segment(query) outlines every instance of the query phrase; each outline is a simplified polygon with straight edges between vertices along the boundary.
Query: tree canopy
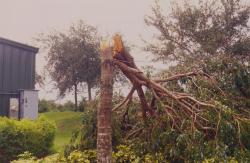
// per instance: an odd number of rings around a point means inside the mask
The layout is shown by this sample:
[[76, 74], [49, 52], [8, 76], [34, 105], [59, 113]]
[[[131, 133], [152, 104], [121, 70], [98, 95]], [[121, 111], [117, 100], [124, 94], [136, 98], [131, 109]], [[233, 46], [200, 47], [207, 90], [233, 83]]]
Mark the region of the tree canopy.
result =
[[77, 98], [78, 86], [84, 83], [88, 84], [87, 85], [88, 89], [89, 100], [91, 100], [91, 90], [96, 84], [100, 74], [100, 60], [98, 55], [99, 41], [98, 34], [96, 28], [92, 26], [86, 24], [82, 21], [80, 21], [76, 24], [72, 24], [67, 32], [61, 32], [55, 31], [48, 34], [39, 39], [48, 50], [48, 58], [47, 69], [50, 75], [52, 80], [56, 83], [56, 88], [58, 88], [62, 97], [68, 91], [72, 91], [74, 88], [75, 96], [75, 102], [77, 107]]
[[[152, 9], [152, 15], [146, 17], [145, 21], [147, 25], [155, 28], [158, 32], [155, 38], [155, 42], [152, 41], [147, 45], [146, 50], [151, 51], [155, 56], [156, 60], [174, 61], [176, 64], [171, 69], [171, 73], [177, 72], [182, 73], [189, 71], [197, 71], [201, 70], [213, 76], [217, 83], [211, 86], [218, 86], [221, 90], [219, 94], [218, 91], [206, 92], [210, 97], [218, 98], [226, 104], [233, 108], [242, 109], [249, 108], [250, 70], [249, 64], [250, 54], [250, 28], [249, 24], [250, 10], [250, 5], [244, 5], [242, 1], [238, 0], [222, 0], [218, 1], [214, 0], [210, 1], [201, 0], [198, 4], [194, 5], [188, 1], [184, 1], [184, 4], [179, 3], [173, 4], [172, 10], [170, 14], [165, 14], [158, 2]], [[197, 90], [197, 88], [193, 82], [191, 82], [194, 88], [189, 91]], [[201, 98], [201, 93], [197, 95]]]
[[168, 15], [164, 14], [158, 2], [152, 9], [153, 14], [144, 18], [147, 25], [155, 27], [159, 33], [156, 38], [159, 44], [149, 44], [148, 49], [155, 53], [159, 59], [162, 58], [172, 59], [180, 61], [185, 61], [188, 57], [196, 60], [200, 58], [215, 56], [223, 53], [231, 56], [232, 57], [237, 56], [243, 59], [249, 57], [250, 46], [249, 29], [248, 21], [249, 23], [250, 10], [249, 6], [244, 5], [238, 0], [225, 0], [215, 1], [217, 0], [207, 1], [201, 0], [197, 5], [193, 5], [188, 1], [184, 1], [182, 5], [178, 3], [174, 4], [173, 5], [171, 14]]

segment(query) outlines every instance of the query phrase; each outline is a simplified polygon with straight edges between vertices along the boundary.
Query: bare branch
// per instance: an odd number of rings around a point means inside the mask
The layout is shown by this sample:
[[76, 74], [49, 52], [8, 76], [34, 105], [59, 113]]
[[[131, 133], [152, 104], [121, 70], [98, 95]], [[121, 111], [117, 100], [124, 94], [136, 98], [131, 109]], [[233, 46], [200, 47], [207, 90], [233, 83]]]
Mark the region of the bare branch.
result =
[[205, 76], [209, 78], [210, 78], [210, 76], [202, 71], [203, 70], [198, 70], [200, 71], [191, 72], [180, 74], [175, 75], [167, 78], [165, 79], [159, 79], [153, 80], [158, 83], [165, 82], [167, 82], [175, 80], [178, 80], [185, 77], [198, 76], [196, 75]]
[[128, 101], [130, 100], [128, 99], [131, 99], [135, 90], [135, 87], [133, 86], [130, 91], [126, 98], [125, 98], [122, 102], [112, 109], [112, 111], [116, 111], [117, 109], [121, 107]]

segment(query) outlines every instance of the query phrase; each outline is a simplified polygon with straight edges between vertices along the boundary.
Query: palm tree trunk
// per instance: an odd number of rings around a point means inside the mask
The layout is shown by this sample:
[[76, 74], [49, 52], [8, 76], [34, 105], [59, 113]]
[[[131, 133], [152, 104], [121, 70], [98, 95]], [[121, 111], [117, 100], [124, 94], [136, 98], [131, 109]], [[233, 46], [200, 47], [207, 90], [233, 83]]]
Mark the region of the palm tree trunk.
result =
[[100, 105], [97, 112], [97, 128], [98, 126], [97, 135], [97, 159], [99, 163], [111, 163], [112, 161], [112, 137], [111, 116], [112, 106], [113, 84], [113, 71], [112, 56], [112, 52], [111, 48], [107, 48], [102, 52], [101, 57], [102, 61], [101, 68], [101, 88]]

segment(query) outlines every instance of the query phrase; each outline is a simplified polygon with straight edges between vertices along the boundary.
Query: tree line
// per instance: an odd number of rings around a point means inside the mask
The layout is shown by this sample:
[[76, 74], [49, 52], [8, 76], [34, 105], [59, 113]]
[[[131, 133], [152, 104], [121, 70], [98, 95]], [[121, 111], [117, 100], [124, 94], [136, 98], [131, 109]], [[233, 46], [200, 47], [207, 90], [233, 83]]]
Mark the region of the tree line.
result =
[[100, 60], [98, 52], [99, 46], [99, 42], [100, 38], [95, 27], [85, 24], [81, 19], [79, 22], [70, 26], [67, 32], [54, 31], [48, 34], [43, 34], [36, 40], [42, 43], [43, 48], [48, 49], [46, 70], [47, 70], [52, 80], [55, 84], [55, 86], [59, 91], [59, 95], [63, 97], [68, 92], [74, 91], [75, 110], [78, 110], [78, 95], [80, 88], [84, 88], [86, 84], [88, 95], [89, 102], [92, 98], [91, 89], [98, 85], [98, 81], [100, 74]]

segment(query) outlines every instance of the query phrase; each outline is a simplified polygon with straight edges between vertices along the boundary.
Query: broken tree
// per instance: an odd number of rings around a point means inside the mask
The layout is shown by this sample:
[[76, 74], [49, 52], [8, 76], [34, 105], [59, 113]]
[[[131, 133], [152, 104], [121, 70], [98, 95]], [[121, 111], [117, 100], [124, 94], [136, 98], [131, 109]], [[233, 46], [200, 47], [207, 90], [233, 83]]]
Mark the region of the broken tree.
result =
[[[123, 73], [130, 81], [133, 85], [130, 92], [125, 99], [117, 106], [112, 110], [117, 110], [122, 106], [131, 102], [132, 97], [135, 91], [136, 91], [140, 100], [141, 105], [142, 117], [145, 122], [148, 117], [157, 117], [158, 115], [157, 109], [155, 104], [156, 102], [161, 105], [162, 110], [161, 111], [169, 117], [172, 128], [176, 130], [181, 131], [181, 126], [185, 120], [189, 120], [191, 122], [190, 125], [191, 131], [197, 129], [203, 131], [209, 135], [214, 137], [218, 131], [218, 122], [214, 123], [207, 119], [204, 115], [205, 112], [212, 109], [218, 114], [214, 116], [219, 115], [220, 109], [216, 108], [214, 104], [206, 102], [202, 102], [198, 100], [188, 93], [171, 91], [162, 86], [161, 83], [167, 82], [180, 79], [184, 77], [190, 77], [199, 76], [203, 78], [211, 83], [215, 85], [215, 81], [207, 74], [200, 70], [183, 74], [177, 74], [173, 76], [166, 79], [151, 80], [139, 70], [134, 61], [133, 58], [125, 48], [122, 41], [121, 37], [118, 35], [114, 35], [114, 47], [113, 62]], [[146, 100], [144, 91], [143, 91], [142, 87], [146, 87], [150, 91], [153, 96], [150, 102]], [[236, 114], [233, 116], [236, 121], [243, 118], [241, 116]]]
[[97, 134], [97, 158], [98, 162], [103, 163], [111, 163], [112, 159], [112, 138], [111, 117], [112, 105], [113, 83], [113, 71], [112, 54], [112, 50], [107, 43], [103, 42], [101, 46], [101, 88], [100, 105], [97, 112], [97, 125], [98, 129]]
[[[98, 162], [111, 162], [111, 154], [112, 150], [111, 137], [111, 112], [112, 90], [113, 81], [112, 80], [113, 65], [116, 65], [130, 81], [132, 83], [132, 87], [129, 93], [125, 99], [112, 110], [114, 111], [131, 102], [133, 94], [137, 92], [141, 105], [142, 117], [145, 123], [147, 123], [147, 119], [161, 117], [158, 115], [166, 115], [173, 130], [182, 132], [182, 126], [187, 120], [189, 126], [188, 128], [192, 131], [198, 130], [203, 132], [211, 139], [216, 138], [219, 128], [221, 118], [221, 114], [223, 111], [228, 112], [228, 109], [222, 110], [222, 108], [216, 106], [216, 103], [212, 102], [203, 102], [198, 100], [188, 93], [172, 91], [161, 85], [162, 83], [180, 79], [184, 77], [188, 77], [191, 78], [195, 76], [199, 76], [210, 82], [214, 86], [216, 82], [207, 74], [200, 70], [182, 74], [177, 74], [166, 79], [162, 79], [152, 80], [142, 73], [135, 63], [133, 58], [125, 48], [121, 38], [119, 35], [115, 35], [114, 40], [113, 51], [109, 48], [102, 51], [102, 65], [101, 88], [101, 105], [98, 110], [98, 132], [97, 136]], [[240, 147], [242, 147], [240, 136], [241, 130], [238, 122], [249, 121], [249, 117], [235, 113], [230, 111], [230, 115], [237, 126]], [[145, 95], [143, 87], [148, 89], [152, 95], [152, 99], [148, 100]], [[140, 133], [142, 129], [140, 128], [132, 131], [127, 137], [135, 133]], [[206, 116], [206, 112], [212, 111], [214, 111], [213, 118]], [[127, 115], [128, 110], [124, 111]], [[160, 109], [156, 106], [161, 106]], [[221, 90], [215, 86], [219, 90]]]

